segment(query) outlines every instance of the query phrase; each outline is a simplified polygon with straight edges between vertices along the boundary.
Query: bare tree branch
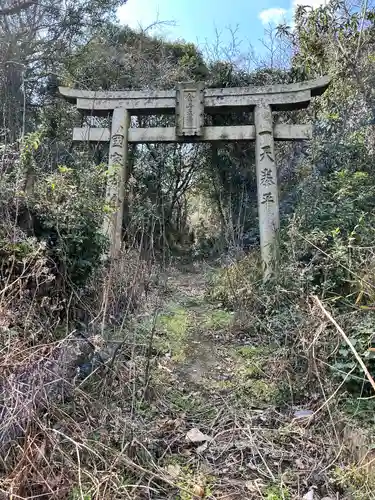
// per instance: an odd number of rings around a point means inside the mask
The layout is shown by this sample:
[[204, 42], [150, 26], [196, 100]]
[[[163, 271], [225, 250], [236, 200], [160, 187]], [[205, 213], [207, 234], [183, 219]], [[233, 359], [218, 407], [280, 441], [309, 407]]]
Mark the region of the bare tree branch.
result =
[[0, 16], [5, 16], [17, 14], [33, 5], [38, 5], [38, 0], [25, 0], [22, 2], [17, 2], [14, 4], [7, 7], [3, 7], [0, 11]]

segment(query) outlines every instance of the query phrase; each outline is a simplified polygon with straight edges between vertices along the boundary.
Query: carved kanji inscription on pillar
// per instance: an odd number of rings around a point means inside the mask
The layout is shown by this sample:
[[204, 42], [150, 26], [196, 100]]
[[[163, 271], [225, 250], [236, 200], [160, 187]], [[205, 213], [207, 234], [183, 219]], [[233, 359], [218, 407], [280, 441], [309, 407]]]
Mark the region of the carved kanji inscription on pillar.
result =
[[128, 133], [130, 118], [128, 111], [124, 108], [116, 108], [113, 113], [110, 140], [110, 144], [108, 170], [109, 175], [107, 185], [107, 204], [111, 210], [109, 214], [104, 218], [103, 225], [103, 233], [108, 236], [111, 244], [110, 251], [111, 257], [118, 256], [121, 248], [122, 238], [122, 224], [124, 205], [126, 170], [126, 164], [128, 137]]
[[122, 149], [124, 142], [124, 135], [119, 133], [117, 133], [112, 136], [111, 140], [114, 147], [121, 147]]
[[121, 165], [123, 161], [123, 154], [118, 152], [113, 152], [110, 156], [110, 158], [112, 162], [112, 164], [119, 164]]
[[261, 172], [260, 184], [263, 186], [267, 187], [275, 184], [274, 178], [273, 177], [273, 173], [271, 169], [269, 168], [264, 168]]
[[271, 192], [265, 192], [267, 193], [263, 193], [262, 196], [261, 204], [266, 205], [267, 209], [270, 203], [271, 204], [275, 202], [275, 200]]
[[274, 162], [274, 160], [272, 154], [271, 147], [270, 145], [266, 145], [266, 146], [261, 147], [262, 151], [260, 155], [260, 161], [262, 161], [267, 155], [267, 158], [273, 162]]
[[258, 202], [259, 213], [260, 233], [262, 259], [265, 269], [265, 277], [269, 277], [273, 271], [278, 257], [277, 246], [277, 238], [279, 223], [278, 191], [277, 180], [277, 173], [274, 156], [274, 140], [272, 110], [265, 98], [257, 107], [256, 105], [255, 112], [256, 142], [256, 158]]

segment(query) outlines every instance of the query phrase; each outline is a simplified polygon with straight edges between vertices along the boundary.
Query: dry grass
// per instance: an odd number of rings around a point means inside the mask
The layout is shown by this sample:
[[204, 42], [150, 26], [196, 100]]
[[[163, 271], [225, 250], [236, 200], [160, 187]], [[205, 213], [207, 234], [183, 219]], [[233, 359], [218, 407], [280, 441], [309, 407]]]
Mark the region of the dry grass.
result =
[[[41, 314], [45, 307], [44, 289], [36, 288], [30, 299], [30, 275], [33, 283], [38, 285], [40, 265], [38, 259], [29, 259], [26, 266], [28, 273], [22, 272], [15, 278], [7, 279], [1, 297], [0, 413], [1, 417], [0, 437], [2, 480], [2, 491], [5, 497], [19, 498], [88, 498], [108, 498], [107, 491], [118, 491], [118, 477], [111, 470], [124, 466], [127, 458], [120, 459], [118, 444], [124, 456], [133, 427], [132, 402], [134, 398], [134, 380], [140, 376], [123, 362], [122, 349], [128, 340], [125, 328], [130, 314], [142, 305], [152, 270], [133, 249], [108, 269], [96, 275], [84, 295], [73, 288], [70, 301], [63, 303], [67, 320], [65, 325], [53, 318], [53, 307], [50, 315]], [[88, 320], [84, 337], [73, 332], [64, 334], [75, 315], [70, 312], [84, 309]], [[100, 360], [96, 365], [90, 364], [90, 373], [82, 372], [82, 366], [92, 363], [97, 352]], [[117, 444], [112, 446], [106, 441], [107, 436]], [[86, 497], [82, 491], [87, 488], [87, 481], [90, 485]], [[53, 278], [48, 291], [53, 289]], [[78, 488], [78, 495], [71, 493]]]
[[[199, 273], [173, 271], [167, 286], [149, 285], [150, 277], [155, 272], [134, 251], [92, 282], [104, 292], [92, 302], [90, 290], [84, 300], [90, 317], [89, 342], [71, 334], [51, 342], [51, 333], [47, 331], [45, 341], [31, 341], [11, 327], [12, 313], [11, 304], [4, 299], [1, 311], [1, 400], [2, 414], [0, 436], [3, 447], [0, 488], [3, 498], [26, 499], [37, 498], [93, 500], [120, 499], [182, 499], [205, 498], [213, 500], [236, 499], [300, 499], [313, 486], [317, 494], [350, 499], [348, 482], [353, 482], [354, 469], [363, 500], [371, 497], [371, 481], [358, 480], [358, 471], [364, 471], [371, 478], [374, 458], [370, 448], [371, 440], [365, 429], [360, 432], [339, 407], [341, 385], [332, 381], [327, 370], [332, 338], [326, 322], [312, 302], [300, 303], [304, 318], [288, 336], [294, 342], [266, 355], [269, 366], [264, 380], [280, 381], [283, 389], [288, 386], [284, 400], [263, 405], [251, 404], [236, 382], [229, 391], [225, 386], [195, 386], [180, 376], [179, 361], [173, 362], [154, 349], [154, 329], [157, 317], [168, 301], [190, 300], [194, 311], [206, 308], [202, 298], [204, 281]], [[236, 317], [229, 336], [220, 325], [216, 333], [213, 321], [196, 322], [202, 333], [216, 339], [222, 352], [244, 338], [245, 318], [243, 314]], [[80, 372], [76, 354], [82, 355], [86, 356], [98, 350], [105, 359], [88, 374]], [[211, 438], [202, 447], [187, 441], [185, 434], [195, 426]], [[310, 409], [314, 414], [309, 418], [299, 419], [294, 417], [295, 408]], [[146, 279], [148, 294], [146, 301], [143, 283]], [[268, 341], [265, 335], [257, 344]]]

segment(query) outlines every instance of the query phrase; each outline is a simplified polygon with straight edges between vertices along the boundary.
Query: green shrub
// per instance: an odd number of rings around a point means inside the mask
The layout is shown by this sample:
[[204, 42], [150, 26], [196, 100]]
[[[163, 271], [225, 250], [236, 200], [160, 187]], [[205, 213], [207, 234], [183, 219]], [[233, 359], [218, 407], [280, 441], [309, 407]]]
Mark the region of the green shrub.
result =
[[86, 164], [85, 168], [75, 169], [60, 166], [58, 171], [38, 180], [36, 184], [34, 194], [29, 200], [29, 205], [34, 221], [34, 231], [37, 237], [48, 242], [50, 259], [59, 264], [61, 271], [65, 273], [71, 282], [80, 285], [84, 284], [92, 272], [100, 264], [100, 258], [106, 242], [100, 231], [103, 217], [105, 213], [105, 201], [102, 195], [103, 181], [103, 171], [101, 166], [97, 167]]

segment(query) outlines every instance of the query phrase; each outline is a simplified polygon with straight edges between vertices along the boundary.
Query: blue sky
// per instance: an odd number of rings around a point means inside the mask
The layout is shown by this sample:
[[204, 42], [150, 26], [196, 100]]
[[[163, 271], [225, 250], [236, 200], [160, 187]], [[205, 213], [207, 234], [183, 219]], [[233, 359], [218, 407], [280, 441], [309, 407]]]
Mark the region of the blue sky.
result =
[[264, 34], [264, 28], [281, 21], [285, 19], [290, 22], [296, 5], [301, 4], [316, 7], [322, 4], [326, 0], [128, 0], [126, 4], [118, 10], [118, 15], [120, 22], [135, 28], [140, 25], [144, 28], [150, 25], [157, 20], [174, 22], [175, 26], [163, 26], [163, 32], [170, 40], [179, 38], [202, 45], [207, 41], [210, 45], [216, 41], [216, 32], [219, 32], [222, 43], [227, 44], [231, 37], [229, 28], [236, 30], [236, 38], [242, 45], [243, 49], [250, 44], [258, 51], [262, 50], [260, 40]]

